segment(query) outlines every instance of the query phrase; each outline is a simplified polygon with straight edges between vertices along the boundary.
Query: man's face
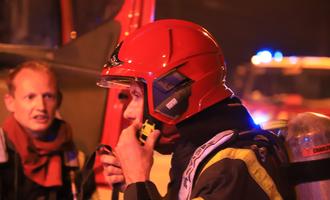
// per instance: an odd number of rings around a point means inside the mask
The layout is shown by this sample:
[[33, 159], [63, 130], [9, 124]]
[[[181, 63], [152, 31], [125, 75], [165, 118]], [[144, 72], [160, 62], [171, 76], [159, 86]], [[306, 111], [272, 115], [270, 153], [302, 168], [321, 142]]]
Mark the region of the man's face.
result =
[[[126, 109], [124, 112], [124, 118], [129, 120], [132, 121], [139, 121], [137, 122], [143, 123], [144, 98], [144, 94], [143, 87], [142, 87], [137, 84], [132, 84], [130, 87], [130, 92], [131, 100], [128, 104]], [[173, 150], [173, 146], [179, 137], [178, 131], [177, 130], [175, 126], [171, 125], [162, 124], [160, 137], [157, 143], [156, 144], [155, 149], [159, 152], [164, 154], [168, 154], [172, 152]]]
[[7, 107], [10, 112], [12, 112], [15, 118], [24, 129], [30, 133], [35, 134], [41, 134], [45, 132], [53, 122], [58, 103], [57, 90], [57, 86], [55, 81], [50, 75], [45, 72], [41, 71], [36, 71], [29, 69], [22, 69], [17, 75], [14, 79], [13, 82], [15, 89], [12, 94], [7, 94], [5, 98], [5, 102]]

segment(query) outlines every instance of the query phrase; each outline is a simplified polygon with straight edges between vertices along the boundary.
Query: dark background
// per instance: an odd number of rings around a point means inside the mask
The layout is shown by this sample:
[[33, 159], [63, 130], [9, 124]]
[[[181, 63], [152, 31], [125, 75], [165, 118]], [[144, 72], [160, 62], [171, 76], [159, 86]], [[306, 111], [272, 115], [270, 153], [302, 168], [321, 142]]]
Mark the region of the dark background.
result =
[[260, 49], [267, 48], [274, 50], [279, 50], [283, 52], [284, 56], [330, 56], [330, 0], [251, 0], [247, 1], [241, 0], [156, 0], [156, 19], [171, 18], [185, 19], [202, 25], [216, 37], [221, 46], [226, 59], [229, 75], [227, 78], [230, 86], [233, 78], [231, 75], [236, 66], [245, 62], [249, 62], [251, 57]]
[[[237, 65], [245, 62], [249, 62], [252, 55], [262, 48], [268, 48], [282, 51], [285, 56], [330, 56], [330, 0], [324, 0], [211, 0], [155, 0], [155, 19], [174, 18], [188, 20], [202, 25], [216, 37], [222, 48], [227, 62], [230, 75]], [[58, 12], [59, 0], [0, 0], [0, 42], [22, 44], [32, 44], [53, 47], [60, 43], [60, 35], [58, 25], [60, 21]], [[74, 19], [74, 29], [78, 31], [79, 36], [95, 28], [106, 20], [111, 18], [115, 15], [122, 4], [124, 0], [72, 0]]]

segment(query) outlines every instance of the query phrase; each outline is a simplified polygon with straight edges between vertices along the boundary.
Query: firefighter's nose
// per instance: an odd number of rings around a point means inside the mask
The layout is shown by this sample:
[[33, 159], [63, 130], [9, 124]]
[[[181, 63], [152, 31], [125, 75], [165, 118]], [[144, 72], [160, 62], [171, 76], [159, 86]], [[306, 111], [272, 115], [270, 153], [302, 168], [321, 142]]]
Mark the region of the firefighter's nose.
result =
[[126, 108], [123, 115], [125, 119], [131, 120], [135, 120], [136, 118], [136, 116], [134, 110], [134, 106], [132, 102], [130, 102]]
[[35, 107], [39, 110], [45, 110], [45, 102], [43, 98], [41, 97], [39, 97], [35, 99]]

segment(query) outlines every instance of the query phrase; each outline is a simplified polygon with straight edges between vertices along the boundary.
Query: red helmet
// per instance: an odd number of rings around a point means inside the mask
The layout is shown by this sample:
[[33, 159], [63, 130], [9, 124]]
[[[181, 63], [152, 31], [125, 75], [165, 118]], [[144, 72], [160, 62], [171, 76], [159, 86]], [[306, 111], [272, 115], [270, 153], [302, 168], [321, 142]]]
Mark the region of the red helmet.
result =
[[101, 80], [98, 85], [107, 87], [112, 80], [135, 80], [145, 83], [148, 112], [150, 116], [166, 124], [174, 125], [187, 118], [232, 95], [233, 93], [225, 84], [225, 79], [226, 69], [222, 51], [212, 35], [202, 27], [196, 24], [187, 21], [168, 19], [170, 20], [161, 20], [148, 24], [129, 35], [123, 42], [118, 45], [108, 62], [103, 68]]

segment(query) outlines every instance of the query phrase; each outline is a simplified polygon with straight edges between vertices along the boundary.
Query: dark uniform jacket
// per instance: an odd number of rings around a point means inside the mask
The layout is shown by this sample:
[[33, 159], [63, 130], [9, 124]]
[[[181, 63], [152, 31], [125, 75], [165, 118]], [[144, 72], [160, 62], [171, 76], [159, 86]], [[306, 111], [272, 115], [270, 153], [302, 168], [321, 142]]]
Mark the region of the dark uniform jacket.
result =
[[[245, 200], [251, 199], [255, 200], [278, 199], [294, 199], [294, 195], [293, 188], [289, 186], [285, 173], [279, 168], [282, 164], [287, 162], [287, 157], [280, 138], [272, 133], [267, 131], [261, 130], [254, 125], [250, 116], [237, 98], [230, 98], [213, 106], [185, 121], [181, 123], [177, 126], [181, 135], [181, 138], [174, 151], [171, 163], [170, 178], [170, 182], [168, 185], [168, 191], [165, 197], [160, 196], [155, 185], [149, 181], [130, 184], [124, 192], [124, 198], [128, 200], [143, 199], [143, 200], [166, 199], [172, 200], [181, 199], [233, 200]], [[221, 133], [228, 133], [227, 138], [222, 140], [218, 146], [205, 154], [203, 159], [199, 160], [201, 148], [203, 149], [210, 139]], [[189, 196], [182, 195], [183, 187], [192, 188]]]
[[[70, 127], [62, 120], [55, 119], [52, 125], [51, 129], [54, 133], [55, 137], [47, 143], [47, 149], [45, 146], [46, 142], [34, 141], [31, 137], [30, 139], [13, 116], [9, 116], [5, 121], [1, 130], [0, 155], [7, 155], [8, 159], [1, 159], [0, 168], [0, 200], [60, 200], [73, 199], [73, 193], [77, 194], [78, 182], [76, 177], [79, 167], [78, 156], [77, 151], [72, 141]], [[26, 164], [26, 170], [23, 166], [23, 163]], [[50, 182], [45, 183], [45, 180]]]
[[29, 200], [66, 200], [73, 199], [71, 190], [70, 173], [69, 175], [70, 168], [64, 166], [64, 162], [62, 165], [62, 175], [63, 185], [60, 187], [44, 187], [34, 182], [25, 176], [22, 167], [20, 159], [18, 155], [7, 140], [7, 144], [8, 162], [0, 164], [0, 200], [22, 200], [20, 199]]

